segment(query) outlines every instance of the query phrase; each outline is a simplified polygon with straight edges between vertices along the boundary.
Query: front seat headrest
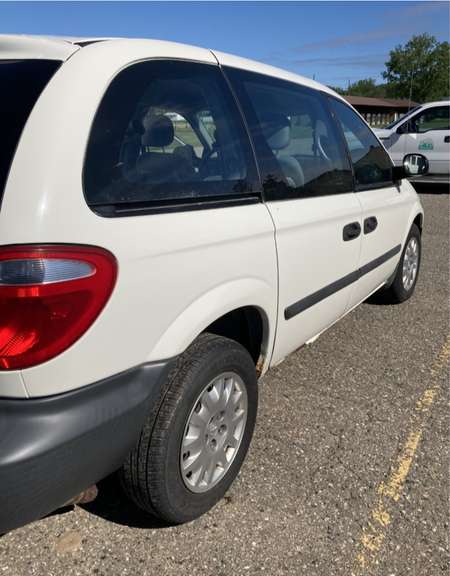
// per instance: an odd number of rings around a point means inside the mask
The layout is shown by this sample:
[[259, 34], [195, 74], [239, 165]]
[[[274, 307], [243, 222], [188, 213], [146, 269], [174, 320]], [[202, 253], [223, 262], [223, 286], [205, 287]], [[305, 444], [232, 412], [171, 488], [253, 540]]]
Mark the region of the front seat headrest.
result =
[[142, 145], [152, 147], [164, 147], [169, 145], [173, 142], [174, 136], [174, 127], [171, 119], [166, 116], [161, 115], [153, 118], [150, 125], [142, 136]]
[[263, 134], [269, 146], [272, 150], [280, 150], [287, 147], [289, 145], [291, 138], [291, 124], [289, 118], [283, 114], [271, 113], [264, 116], [261, 121], [261, 126]]

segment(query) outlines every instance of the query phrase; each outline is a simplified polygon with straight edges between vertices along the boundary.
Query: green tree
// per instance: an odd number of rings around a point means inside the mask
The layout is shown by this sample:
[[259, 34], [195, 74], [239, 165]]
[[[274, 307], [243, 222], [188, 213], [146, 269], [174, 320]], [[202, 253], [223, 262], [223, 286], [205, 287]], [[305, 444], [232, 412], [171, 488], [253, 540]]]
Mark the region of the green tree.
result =
[[447, 41], [439, 42], [435, 37], [425, 33], [421, 35], [413, 36], [404, 46], [400, 45], [390, 52], [389, 61], [385, 63], [386, 69], [383, 76], [387, 82], [387, 96], [395, 98], [410, 98], [414, 101], [423, 102], [442, 99], [449, 97], [449, 78], [450, 62], [449, 45]]
[[342, 95], [362, 96], [369, 97], [376, 97], [383, 98], [386, 94], [386, 84], [376, 84], [376, 81], [372, 78], [368, 78], [366, 79], [362, 79], [350, 84], [347, 89], [343, 89], [338, 87], [329, 86], [335, 91]]
[[329, 85], [328, 87], [337, 93], [341, 95], [346, 95], [346, 90], [340, 87], [336, 86]]
[[378, 85], [373, 78], [366, 78], [368, 79], [363, 79], [349, 85], [347, 92], [350, 95], [358, 96], [375, 97], [385, 97], [385, 85]]

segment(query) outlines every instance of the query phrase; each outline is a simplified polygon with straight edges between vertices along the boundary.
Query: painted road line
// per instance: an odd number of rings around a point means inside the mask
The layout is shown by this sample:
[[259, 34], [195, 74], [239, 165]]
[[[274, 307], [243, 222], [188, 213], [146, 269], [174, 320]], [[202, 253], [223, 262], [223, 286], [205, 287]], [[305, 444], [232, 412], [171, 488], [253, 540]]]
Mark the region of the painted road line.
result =
[[431, 408], [442, 387], [436, 379], [448, 363], [450, 356], [450, 339], [447, 339], [433, 363], [430, 370], [431, 385], [423, 393], [416, 403], [411, 425], [407, 439], [394, 465], [391, 466], [391, 471], [387, 480], [380, 483], [377, 489], [376, 504], [370, 512], [369, 519], [363, 529], [357, 545], [357, 552], [351, 576], [364, 576], [369, 574], [369, 569], [376, 560], [384, 542], [388, 528], [391, 523], [391, 517], [402, 494], [403, 488], [419, 445]]

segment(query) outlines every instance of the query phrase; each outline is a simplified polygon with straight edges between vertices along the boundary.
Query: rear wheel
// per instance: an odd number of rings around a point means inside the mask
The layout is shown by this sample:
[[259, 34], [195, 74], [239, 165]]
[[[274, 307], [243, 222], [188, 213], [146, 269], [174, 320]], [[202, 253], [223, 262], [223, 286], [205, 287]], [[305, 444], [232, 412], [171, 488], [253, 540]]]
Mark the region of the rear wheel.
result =
[[210, 509], [226, 492], [239, 471], [248, 449], [253, 432], [256, 417], [258, 396], [255, 366], [248, 352], [238, 342], [210, 334], [202, 334], [179, 359], [169, 378], [168, 388], [157, 415], [146, 422], [137, 446], [126, 461], [121, 474], [122, 484], [128, 496], [142, 509], [170, 523], [180, 523], [192, 520]]
[[421, 259], [421, 236], [420, 231], [417, 225], [413, 224], [410, 231], [403, 250], [402, 254], [393, 282], [384, 293], [388, 301], [394, 303], [399, 303], [405, 301], [411, 297], [414, 291], [418, 276]]

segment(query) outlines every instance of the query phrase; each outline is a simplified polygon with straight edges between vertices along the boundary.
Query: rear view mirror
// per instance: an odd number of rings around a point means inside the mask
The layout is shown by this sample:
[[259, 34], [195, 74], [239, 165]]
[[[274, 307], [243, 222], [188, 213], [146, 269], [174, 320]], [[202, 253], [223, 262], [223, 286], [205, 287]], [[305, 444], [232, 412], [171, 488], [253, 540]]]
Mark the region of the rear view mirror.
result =
[[404, 157], [403, 166], [407, 177], [411, 176], [415, 176], [427, 174], [429, 170], [429, 164], [427, 159], [423, 155], [419, 154], [410, 154]]

